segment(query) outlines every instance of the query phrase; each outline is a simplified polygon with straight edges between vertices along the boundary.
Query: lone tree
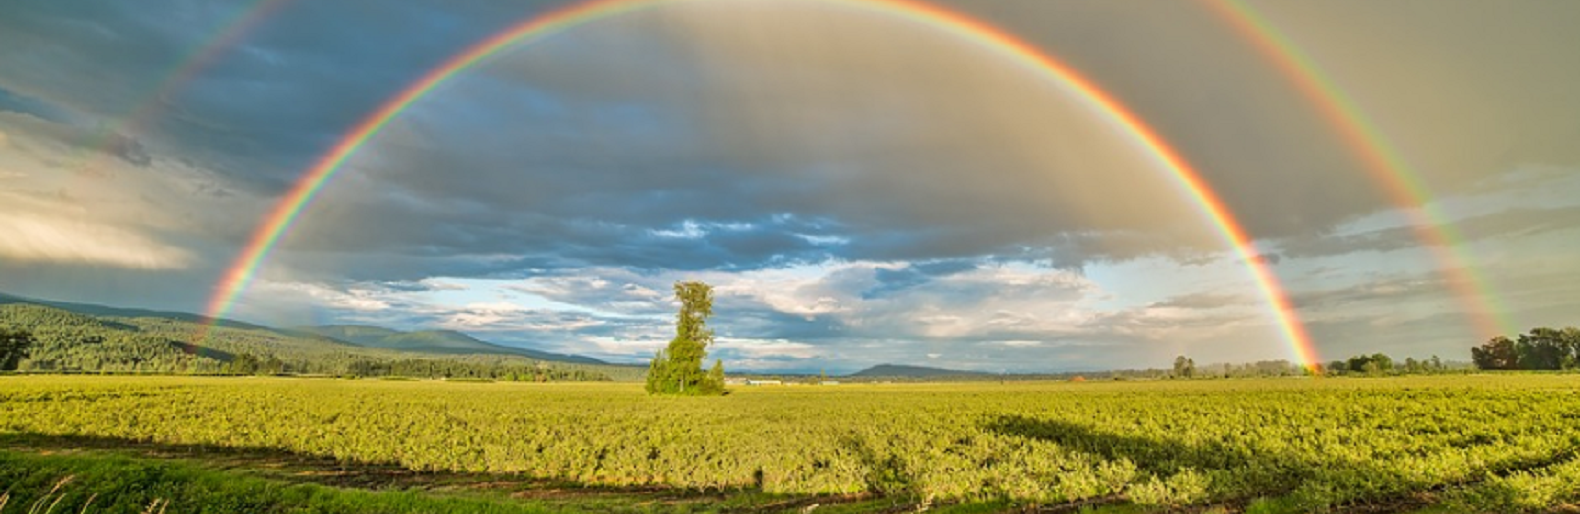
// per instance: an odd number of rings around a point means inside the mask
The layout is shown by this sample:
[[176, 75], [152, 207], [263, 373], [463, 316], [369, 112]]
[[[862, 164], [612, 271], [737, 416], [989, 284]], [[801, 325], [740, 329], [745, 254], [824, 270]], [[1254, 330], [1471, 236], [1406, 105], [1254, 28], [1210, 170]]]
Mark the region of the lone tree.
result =
[[724, 370], [721, 361], [717, 361], [711, 370], [705, 373], [702, 369], [702, 363], [706, 355], [706, 348], [713, 340], [713, 332], [706, 327], [706, 319], [712, 315], [712, 287], [701, 281], [675, 282], [674, 289], [676, 298], [680, 303], [676, 326], [676, 334], [666, 348], [658, 352], [650, 365], [646, 386], [648, 393], [655, 394], [715, 395], [723, 393]]
[[31, 347], [36, 343], [31, 333], [25, 330], [11, 330], [0, 328], [0, 371], [13, 371], [18, 369], [21, 360], [29, 356]]

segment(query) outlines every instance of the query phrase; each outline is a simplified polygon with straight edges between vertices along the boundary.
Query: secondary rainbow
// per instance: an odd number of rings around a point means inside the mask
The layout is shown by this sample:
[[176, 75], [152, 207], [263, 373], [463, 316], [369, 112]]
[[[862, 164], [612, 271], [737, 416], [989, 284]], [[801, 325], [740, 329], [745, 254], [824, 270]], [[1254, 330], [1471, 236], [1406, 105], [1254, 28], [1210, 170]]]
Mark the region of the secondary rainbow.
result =
[[1503, 334], [1518, 333], [1514, 323], [1505, 317], [1507, 310], [1499, 307], [1496, 293], [1477, 272], [1472, 259], [1464, 250], [1464, 240], [1451, 221], [1429, 203], [1432, 195], [1418, 174], [1393, 146], [1381, 129], [1367, 117], [1354, 100], [1322, 69], [1320, 65], [1264, 17], [1242, 0], [1205, 0], [1213, 10], [1225, 19], [1271, 61], [1315, 104], [1322, 115], [1341, 135], [1347, 144], [1365, 163], [1367, 170], [1391, 197], [1394, 204], [1408, 216], [1412, 229], [1438, 261], [1463, 310], [1471, 317], [1476, 329], [1484, 339]]
[[101, 130], [95, 143], [91, 145], [94, 150], [78, 169], [79, 173], [92, 173], [101, 166], [104, 158], [111, 154], [110, 148], [117, 140], [116, 135], [131, 136], [142, 131], [156, 116], [169, 101], [168, 97], [178, 92], [202, 70], [206, 68], [249, 33], [260, 23], [271, 16], [291, 0], [256, 0], [251, 5], [241, 9], [204, 40], [204, 44], [200, 45], [178, 61], [178, 65], [169, 74], [165, 75], [149, 93], [116, 122]]
[[[977, 44], [1052, 79], [1054, 83], [1083, 100], [1087, 106], [1133, 138], [1134, 143], [1168, 172], [1201, 208], [1246, 265], [1270, 309], [1296, 360], [1307, 367], [1320, 362], [1304, 328], [1278, 281], [1255, 251], [1250, 238], [1223, 202], [1194, 168], [1153, 130], [1123, 104], [1069, 66], [1011, 34], [966, 15], [915, 0], [807, 0], [873, 10], [935, 28]], [[352, 154], [405, 109], [450, 78], [511, 45], [539, 39], [597, 20], [666, 3], [721, 0], [590, 0], [553, 10], [497, 33], [459, 53], [415, 81], [358, 124], [299, 179], [290, 191], [276, 204], [223, 277], [207, 308], [208, 317], [216, 321], [227, 313], [281, 236], [286, 233], [306, 206]]]

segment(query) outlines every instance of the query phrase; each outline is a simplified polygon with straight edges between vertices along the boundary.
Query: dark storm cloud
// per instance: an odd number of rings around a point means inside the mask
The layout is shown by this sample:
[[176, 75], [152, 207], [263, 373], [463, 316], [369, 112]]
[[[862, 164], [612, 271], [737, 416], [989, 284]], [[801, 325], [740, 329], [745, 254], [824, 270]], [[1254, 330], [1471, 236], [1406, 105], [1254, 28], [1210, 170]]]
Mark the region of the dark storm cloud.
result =
[[0, 261], [0, 292], [36, 299], [110, 304], [115, 306], [184, 311], [195, 311], [207, 301], [210, 291], [203, 287], [169, 287], [173, 284], [190, 284], [190, 269], [174, 270], [140, 270], [132, 274], [125, 270], [88, 264], [64, 263], [40, 263], [7, 259]]
[[[1121, 219], [1169, 192], [1107, 188], [1066, 176], [1051, 184], [1026, 174], [1013, 129], [981, 140], [970, 131], [987, 115], [1000, 128], [1016, 123], [991, 101], [952, 102], [903, 82], [924, 76], [896, 64], [930, 49], [950, 75], [993, 75], [953, 61], [959, 43], [943, 36], [870, 32], [893, 28], [846, 11], [748, 6], [665, 8], [597, 22], [518, 51], [473, 71], [477, 103], [436, 95], [428, 122], [444, 136], [434, 142], [462, 155], [426, 159], [454, 173], [468, 169], [463, 188], [409, 181], [407, 195], [421, 204], [459, 196], [488, 211], [557, 196], [565, 201], [539, 208], [548, 217], [575, 217], [595, 207], [601, 220], [651, 228], [689, 219], [738, 222], [749, 212], [782, 212], [839, 219], [843, 258], [904, 259], [998, 255], [1052, 260], [1059, 267], [1202, 247], [1203, 238], [1135, 234], [1158, 216]], [[1385, 205], [1366, 174], [1311, 105], [1248, 44], [1198, 4], [1005, 2], [961, 7], [1049, 49], [1131, 104], [1187, 154], [1259, 237], [1308, 236]], [[139, 133], [117, 136], [121, 156], [140, 164], [164, 151], [216, 166], [231, 179], [273, 193], [381, 101], [455, 51], [546, 6], [463, 3], [440, 9], [412, 4], [289, 2], [167, 98], [162, 98], [151, 145]], [[112, 119], [136, 108], [181, 60], [246, 6], [180, 2], [161, 8], [26, 2], [7, 6], [5, 41], [9, 96]], [[1492, 67], [1498, 74], [1466, 74], [1423, 65], [1374, 77], [1346, 71], [1342, 61], [1328, 66], [1366, 91], [1404, 92], [1431, 80], [1445, 103], [1475, 92], [1493, 100], [1494, 123], [1453, 123], [1453, 133], [1427, 140], [1426, 148], [1518, 122], [1528, 132], [1550, 125], [1561, 134], [1577, 101], [1541, 87], [1527, 100], [1499, 83], [1573, 84], [1577, 66], [1554, 59], [1562, 53], [1527, 53], [1565, 31], [1542, 29], [1574, 16], [1573, 9], [1452, 9], [1428, 22], [1409, 18], [1410, 9], [1385, 7], [1376, 14], [1413, 30], [1325, 32], [1294, 17], [1276, 18], [1314, 46], [1344, 50], [1385, 37], [1404, 37], [1416, 47], [1374, 47], [1432, 61], [1456, 47], [1447, 37], [1472, 22], [1492, 35], [1460, 68]], [[1574, 162], [1568, 146], [1539, 143], [1562, 138], [1547, 133], [1506, 148], [1462, 144], [1481, 168], [1428, 178], [1444, 189], [1519, 159]], [[730, 256], [700, 259], [745, 268], [796, 262], [793, 236], [738, 231], [720, 233], [713, 245]], [[504, 159], [581, 184], [572, 196], [562, 187], [541, 187], [536, 195], [472, 170]], [[445, 249], [499, 239], [474, 223], [440, 223], [419, 237], [450, 231], [470, 232], [431, 246]], [[1032, 96], [1027, 88], [990, 78], [936, 91], [956, 98], [973, 91]], [[852, 164], [906, 169], [912, 181], [872, 172], [806, 174], [806, 168]], [[510, 151], [479, 166], [472, 141], [491, 138]], [[620, 257], [640, 266], [689, 261], [661, 250], [644, 263], [633, 250]], [[865, 92], [863, 79], [888, 94], [845, 103], [829, 98]], [[925, 99], [933, 119], [896, 118]], [[1361, 7], [1342, 3], [1309, 15], [1334, 17]], [[815, 27], [828, 39], [813, 45], [802, 36]], [[510, 203], [490, 196], [507, 190], [522, 195]], [[1025, 109], [1039, 103], [1018, 98], [1004, 105]], [[887, 154], [850, 161], [851, 151]], [[1100, 198], [1113, 210], [1078, 204]], [[1081, 190], [1078, 195], [1045, 194], [1056, 189]], [[858, 209], [839, 198], [866, 198]], [[398, 173], [380, 186], [400, 188]], [[1167, 183], [1156, 177], [1119, 183]]]
[[1312, 309], [1329, 308], [1342, 306], [1375, 305], [1379, 303], [1398, 303], [1430, 297], [1441, 298], [1451, 298], [1454, 293], [1444, 278], [1435, 274], [1431, 275], [1413, 275], [1384, 277], [1345, 287], [1298, 292], [1290, 295], [1290, 303], [1298, 309]]
[[[946, 36], [903, 30], [841, 10], [727, 6], [661, 8], [595, 23], [507, 53], [458, 80], [420, 106], [411, 142], [382, 135], [364, 165], [377, 167], [376, 190], [403, 197], [402, 204], [358, 205], [365, 213], [323, 226], [318, 248], [342, 241], [342, 250], [448, 253], [535, 252], [590, 264], [751, 268], [805, 262], [813, 255], [888, 260], [994, 256], [1048, 261], [1075, 270], [1088, 262], [1160, 254], [1180, 257], [1212, 247], [1214, 238], [1158, 204], [1175, 204], [1167, 180], [1150, 170], [1131, 178], [1082, 179], [1076, 161], [1061, 163], [1029, 148], [1077, 135], [1041, 132], [1040, 139], [1018, 140], [1014, 109], [1058, 109], [1020, 75], [963, 60], [977, 56]], [[1200, 5], [1010, 3], [963, 7], [1043, 45], [1117, 93], [1186, 152], [1259, 237], [1307, 237], [1382, 206], [1365, 172], [1296, 90]], [[543, 7], [460, 4], [441, 10], [416, 4], [287, 3], [162, 103], [152, 146], [135, 135], [116, 136], [112, 148], [131, 162], [145, 163], [163, 151], [215, 166], [238, 184], [275, 192], [357, 120], [445, 56]], [[0, 55], [21, 72], [1, 85], [32, 99], [110, 118], [133, 109], [205, 37], [244, 7], [181, 2], [162, 16], [129, 7], [96, 10], [37, 1], [9, 6], [9, 47], [35, 50]], [[700, 252], [640, 233], [689, 220], [746, 223], [766, 212], [838, 220], [817, 235], [849, 241], [833, 247], [817, 247], [776, 227], [712, 232]], [[1539, 30], [1480, 50], [1471, 66], [1491, 63], [1547, 34]], [[917, 88], [927, 73], [902, 66], [920, 52], [931, 52], [947, 85]], [[1430, 43], [1468, 19], [1455, 13], [1407, 36]], [[1569, 67], [1503, 65], [1510, 76], [1568, 77]], [[1513, 9], [1491, 13], [1511, 29], [1541, 12]], [[974, 92], [1017, 95], [1010, 101], [949, 101]], [[366, 230], [394, 214], [406, 227]], [[1051, 161], [1064, 170], [1051, 175], [1027, 166]], [[829, 41], [811, 45], [802, 36], [815, 27]], [[1549, 148], [1504, 159], [1558, 157]], [[1549, 120], [1574, 106], [1558, 97]], [[1333, 46], [1381, 36], [1363, 31]], [[489, 219], [527, 209], [529, 219]], [[1341, 37], [1309, 31], [1313, 42]], [[1080, 29], [1109, 21], [1114, 30]], [[82, 80], [95, 74], [116, 77], [113, 81]], [[1055, 143], [1065, 158], [1081, 153]], [[306, 234], [292, 240], [314, 249]]]
[[[1256, 238], [1311, 235], [1355, 216], [1392, 207], [1385, 185], [1340, 136], [1330, 111], [1302, 94], [1296, 77], [1284, 76], [1261, 43], [1246, 38], [1202, 2], [1026, 2], [961, 4], [1057, 54], [1131, 106], [1194, 164]], [[1406, 1], [1383, 3], [1349, 0], [1296, 5], [1251, 1], [1271, 28], [1310, 56], [1328, 86], [1342, 92], [1380, 138], [1371, 140], [1397, 156], [1420, 186], [1439, 195], [1463, 194], [1483, 179], [1531, 162], [1571, 166], [1580, 162], [1580, 148], [1570, 142], [1580, 136], [1580, 97], [1565, 92], [1580, 83], [1580, 60], [1573, 59], [1570, 28], [1580, 21], [1580, 4], [1557, 3], [1489, 4], [1471, 1]], [[1464, 35], [1477, 34], [1473, 44]]]
[[863, 334], [853, 331], [840, 317], [823, 314], [804, 314], [786, 313], [760, 303], [739, 299], [721, 301], [716, 309], [721, 318], [726, 315], [733, 316], [724, 334], [732, 337], [785, 339], [817, 345], [839, 344], [853, 337], [864, 338]]
[[0, 111], [8, 111], [26, 114], [57, 123], [63, 123], [68, 121], [69, 113], [49, 103], [35, 98], [19, 95], [0, 87]]
[[[462, 77], [391, 126], [334, 183], [290, 240], [289, 248], [408, 252], [414, 246], [451, 252], [535, 252], [574, 264], [696, 269], [748, 269], [838, 259], [915, 260], [980, 257], [1049, 261], [1071, 268], [1094, 259], [1118, 260], [1216, 243], [1171, 189], [1109, 136], [1072, 133], [1052, 151], [1032, 142], [1005, 152], [995, 146], [1005, 135], [974, 141], [967, 133], [1003, 130], [1013, 145], [1054, 124], [1014, 117], [1012, 105], [995, 105], [984, 114], [959, 101], [937, 102], [979, 88], [1028, 88], [1013, 70], [987, 65], [980, 83], [923, 87], [897, 85], [938, 74], [920, 65], [864, 79], [857, 69], [915, 40], [948, 48], [934, 33], [910, 33], [849, 63], [816, 53], [797, 57], [784, 69], [760, 68], [761, 52], [786, 51], [790, 35], [781, 31], [743, 54], [728, 44], [665, 39], [676, 24], [689, 37], [726, 30], [705, 13], [684, 12], [662, 24], [636, 14], [504, 55], [476, 77]], [[657, 237], [644, 232], [669, 230], [688, 221], [713, 228], [694, 238]], [[625, 52], [587, 60], [585, 50], [646, 37], [645, 43]], [[1058, 116], [1075, 116], [1057, 95], [1032, 94]], [[841, 37], [865, 42], [871, 20], [840, 27]], [[656, 61], [685, 68], [666, 74], [634, 74]], [[1071, 156], [1085, 157], [1092, 168], [1048, 166]], [[967, 64], [975, 54], [956, 47], [941, 55]], [[582, 77], [597, 93], [588, 93], [564, 77]], [[877, 87], [898, 92], [872, 103]], [[1163, 224], [1165, 235], [1147, 233], [1147, 224]], [[554, 52], [556, 45], [579, 49], [568, 57]], [[713, 76], [701, 84], [670, 77]], [[1118, 169], [1093, 172], [1111, 158]], [[996, 127], [1001, 115], [1012, 119], [1008, 127]], [[825, 77], [857, 77], [848, 84]], [[1080, 148], [1095, 137], [1097, 150]]]
[[[1453, 227], [1460, 237], [1452, 244], [1463, 244], [1486, 240], [1532, 237], [1580, 226], [1580, 205], [1542, 208], [1514, 208], [1467, 218], [1455, 222]], [[1281, 256], [1295, 258], [1305, 258], [1343, 255], [1360, 252], [1384, 252], [1418, 247], [1423, 244], [1422, 236], [1416, 229], [1409, 227], [1394, 227], [1355, 234], [1316, 236], [1282, 240], [1279, 244]], [[1425, 244], [1439, 244], [1435, 241]]]
[[[664, 339], [669, 281], [693, 273], [736, 286], [720, 298], [721, 334], [744, 339], [724, 354], [776, 366], [814, 353], [861, 361], [946, 362], [981, 368], [1058, 354], [1068, 364], [1110, 362], [1168, 341], [1222, 339], [1219, 353], [1235, 356], [1259, 319], [1226, 292], [1169, 291], [1151, 305], [1094, 310], [1079, 304], [1099, 292], [1070, 271], [1157, 255], [1191, 267], [1223, 258], [1223, 236], [1149, 155], [1056, 83], [960, 37], [865, 10], [813, 2], [680, 2], [600, 20], [501, 53], [428, 94], [355, 154], [271, 255], [250, 305], [288, 317], [318, 305], [352, 319], [480, 329], [500, 339], [631, 356]], [[93, 237], [16, 241], [0, 237], [0, 252], [31, 251], [32, 261], [0, 260], [0, 290], [50, 297], [200, 308], [218, 274], [285, 188], [359, 120], [445, 58], [498, 30], [561, 3], [288, 2], [180, 85], [153, 96], [171, 72], [248, 4], [168, 0], [154, 5], [25, 1], [0, 4], [0, 160], [29, 207], [0, 212], [0, 223]], [[1254, 237], [1287, 258], [1343, 257], [1364, 268], [1379, 253], [1421, 245], [1406, 228], [1344, 233], [1346, 225], [1397, 205], [1318, 107], [1257, 48], [1199, 3], [1010, 1], [951, 3], [1058, 56], [1134, 110], [1192, 163]], [[1580, 64], [1570, 47], [1580, 3], [1344, 2], [1257, 5], [1286, 36], [1309, 52], [1439, 201], [1511, 187], [1498, 175], [1529, 163], [1569, 171], [1580, 162]], [[1308, 287], [1295, 296], [1323, 341], [1383, 330], [1373, 341], [1396, 345], [1441, 316], [1445, 283], [1371, 275], [1345, 288]], [[1466, 240], [1550, 249], [1580, 218], [1580, 208], [1508, 203], [1457, 222]], [[442, 291], [432, 276], [558, 281], [562, 287], [527, 290], [577, 310], [434, 304], [407, 297]], [[1555, 319], [1572, 301], [1536, 282], [1500, 278], [1536, 319]], [[111, 172], [87, 185], [57, 171], [101, 150]], [[796, 265], [829, 271], [816, 281], [760, 278]], [[1392, 317], [1356, 312], [1403, 304], [1431, 306]], [[1546, 276], [1558, 282], [1573, 264], [1558, 263]], [[1028, 264], [1037, 272], [1016, 274], [992, 267]], [[141, 109], [150, 113], [139, 125], [120, 122]], [[604, 283], [570, 279], [608, 272]], [[95, 241], [77, 249], [57, 239]]]
[[149, 134], [125, 134], [130, 138], [153, 138], [170, 156], [211, 166], [235, 179], [273, 194], [355, 122], [426, 70], [480, 37], [536, 10], [541, 4], [498, 6], [481, 3], [457, 3], [442, 11], [419, 5], [375, 2], [286, 2], [253, 25], [230, 47], [218, 49], [212, 62], [198, 68], [189, 82], [169, 85], [164, 82], [256, 2], [222, 4], [173, 0], [156, 6], [139, 4], [93, 5], [40, 1], [10, 2], [0, 10], [0, 63], [13, 72], [0, 79], [0, 86], [35, 103], [43, 102], [90, 117], [92, 123], [106, 125], [124, 122], [131, 114], [144, 114], [139, 127]]
[[905, 268], [895, 269], [882, 268], [875, 270], [875, 278], [879, 284], [875, 287], [861, 291], [862, 299], [871, 299], [900, 292], [911, 287], [923, 284], [937, 277], [953, 274], [976, 268], [977, 264], [967, 260], [938, 261], [913, 263]]

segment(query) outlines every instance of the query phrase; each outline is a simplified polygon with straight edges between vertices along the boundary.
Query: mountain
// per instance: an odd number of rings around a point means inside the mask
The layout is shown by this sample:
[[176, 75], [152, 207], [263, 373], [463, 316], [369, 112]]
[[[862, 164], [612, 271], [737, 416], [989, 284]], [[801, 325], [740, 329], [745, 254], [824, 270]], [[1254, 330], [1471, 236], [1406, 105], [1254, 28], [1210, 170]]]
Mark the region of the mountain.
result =
[[[270, 347], [311, 353], [334, 352], [362, 348], [402, 352], [459, 356], [507, 356], [562, 363], [617, 366], [594, 358], [497, 345], [479, 340], [458, 332], [446, 330], [431, 330], [404, 332], [376, 326], [342, 325], [279, 329], [223, 319], [211, 325], [217, 329], [211, 336], [234, 335], [239, 337], [225, 337], [219, 347], [232, 340], [267, 341], [269, 346], [252, 347], [252, 351], [271, 351]], [[41, 311], [27, 310], [27, 306], [40, 306], [94, 318], [94, 323], [111, 323], [118, 327], [150, 332], [154, 327], [135, 327], [125, 324], [137, 320], [133, 325], [143, 325], [157, 321], [159, 332], [171, 332], [168, 338], [172, 340], [188, 339], [212, 319], [206, 316], [190, 313], [117, 307], [93, 304], [42, 300], [0, 293], [0, 306], [23, 309], [6, 311], [12, 316], [25, 312], [36, 314]]]
[[[424, 378], [471, 378], [544, 381], [608, 380], [641, 381], [645, 366], [568, 362], [528, 357], [526, 352], [478, 343], [489, 353], [398, 350], [363, 346], [318, 334], [261, 327], [250, 328], [224, 323], [211, 326], [201, 316], [187, 315], [178, 317], [93, 315], [64, 309], [61, 302], [30, 303], [10, 297], [0, 302], [0, 328], [25, 330], [33, 334], [34, 344], [20, 364], [22, 372], [121, 373], [271, 374], [276, 373], [369, 377], [392, 376]], [[86, 311], [147, 314], [154, 312], [89, 306]], [[469, 341], [463, 335], [439, 332], [450, 340]], [[416, 333], [417, 340], [435, 335]]]
[[[191, 313], [115, 307], [95, 304], [53, 301], [29, 298], [0, 293], [0, 305], [19, 304], [29, 304], [45, 306], [84, 315], [102, 317], [143, 318], [161, 318], [192, 323], [205, 323], [212, 319], [207, 316]], [[262, 329], [266, 327], [257, 325], [229, 320], [220, 319], [214, 326], [249, 329]]]
[[609, 364], [603, 361], [588, 357], [547, 352], [537, 350], [499, 345], [480, 340], [465, 334], [450, 330], [428, 330], [404, 332], [376, 326], [354, 325], [327, 325], [319, 326], [296, 327], [289, 331], [323, 336], [364, 347], [427, 353], [450, 354], [498, 354], [522, 356], [540, 360], [587, 364]]
[[930, 378], [976, 376], [987, 376], [992, 374], [979, 372], [915, 366], [887, 364], [880, 364], [851, 374], [846, 376], [854, 378]]
[[287, 330], [292, 332], [318, 335], [365, 347], [383, 347], [382, 341], [386, 338], [402, 334], [402, 332], [382, 327], [363, 325], [325, 325], [321, 326], [307, 326], [295, 327]]

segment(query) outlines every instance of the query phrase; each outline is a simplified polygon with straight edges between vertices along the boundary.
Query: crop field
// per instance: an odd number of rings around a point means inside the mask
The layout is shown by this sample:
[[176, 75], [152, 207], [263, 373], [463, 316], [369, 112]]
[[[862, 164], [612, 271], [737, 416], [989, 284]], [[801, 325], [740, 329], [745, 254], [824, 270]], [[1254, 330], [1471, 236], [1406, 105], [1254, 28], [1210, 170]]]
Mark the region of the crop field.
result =
[[[262, 480], [319, 475], [310, 469], [269, 474], [289, 465], [256, 455], [290, 456], [298, 464], [354, 475], [357, 470], [382, 470], [382, 482], [326, 481], [329, 490], [430, 491], [450, 501], [525, 501], [547, 510], [618, 510], [831, 511], [948, 509], [1077, 511], [1448, 512], [1570, 511], [1580, 496], [1580, 378], [1558, 375], [1472, 375], [1438, 377], [1054, 383], [893, 384], [735, 388], [724, 398], [650, 397], [636, 384], [543, 384], [264, 378], [0, 376], [0, 490], [13, 491], [12, 512], [43, 498], [45, 474], [65, 475], [80, 465], [58, 459], [102, 459], [144, 469], [170, 462]], [[452, 496], [460, 476], [480, 484], [510, 483], [508, 494]]]

